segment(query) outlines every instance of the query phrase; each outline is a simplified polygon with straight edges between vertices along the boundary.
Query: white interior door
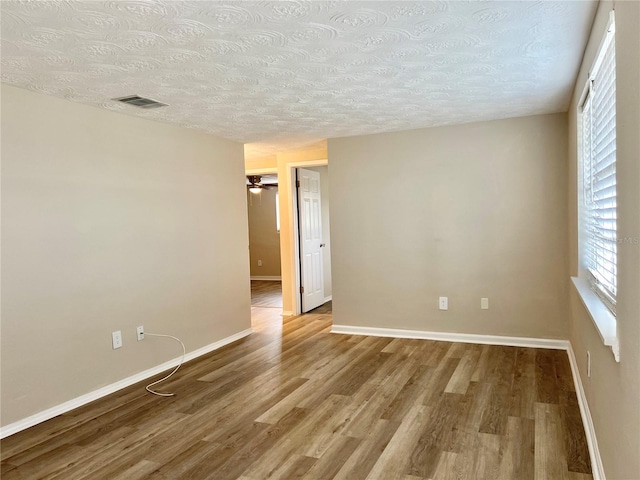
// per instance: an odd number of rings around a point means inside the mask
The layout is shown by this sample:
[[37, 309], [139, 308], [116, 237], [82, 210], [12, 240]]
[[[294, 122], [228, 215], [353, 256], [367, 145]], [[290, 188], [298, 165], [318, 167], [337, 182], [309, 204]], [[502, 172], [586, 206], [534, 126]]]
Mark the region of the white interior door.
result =
[[298, 172], [298, 178], [299, 184], [298, 195], [300, 222], [299, 220], [300, 240], [302, 313], [307, 312], [323, 304], [324, 300], [323, 267], [322, 249], [323, 245], [322, 240], [321, 207], [320, 180], [320, 173], [300, 168]]

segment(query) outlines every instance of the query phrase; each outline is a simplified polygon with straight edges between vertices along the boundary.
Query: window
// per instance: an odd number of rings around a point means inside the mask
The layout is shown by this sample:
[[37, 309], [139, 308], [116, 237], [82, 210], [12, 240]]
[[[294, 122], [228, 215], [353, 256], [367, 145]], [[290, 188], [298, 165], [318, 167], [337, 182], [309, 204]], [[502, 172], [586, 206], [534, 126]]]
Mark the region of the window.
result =
[[615, 315], [617, 284], [617, 211], [616, 188], [616, 71], [615, 48], [615, 23], [612, 11], [609, 26], [601, 45], [590, 73], [585, 95], [580, 108], [580, 140], [581, 174], [582, 178], [580, 218], [581, 225], [581, 267], [592, 289], [609, 310]]
[[617, 208], [616, 165], [616, 70], [615, 47], [615, 20], [613, 10], [610, 14], [608, 27], [594, 61], [579, 107], [578, 115], [579, 195], [578, 201], [579, 213], [580, 268], [579, 276], [572, 278], [573, 284], [592, 319], [604, 344], [611, 347], [615, 360], [620, 361], [616, 315], [617, 275]]

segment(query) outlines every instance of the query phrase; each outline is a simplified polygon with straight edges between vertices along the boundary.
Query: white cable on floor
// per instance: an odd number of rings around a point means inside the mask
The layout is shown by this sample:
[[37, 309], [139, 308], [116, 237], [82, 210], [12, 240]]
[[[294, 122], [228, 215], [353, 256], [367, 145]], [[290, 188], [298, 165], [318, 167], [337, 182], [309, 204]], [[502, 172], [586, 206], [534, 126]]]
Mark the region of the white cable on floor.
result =
[[175, 396], [175, 393], [163, 393], [155, 391], [149, 388], [160, 383], [168, 379], [177, 372], [182, 365], [184, 361], [186, 355], [186, 351], [184, 343], [178, 338], [174, 336], [162, 334], [158, 334], [148, 333], [146, 331], [144, 335], [162, 337], [171, 338], [177, 341], [181, 344], [183, 352], [182, 358], [180, 362], [174, 370], [168, 375], [146, 386], [146, 389], [148, 392], [158, 396], [166, 397]]

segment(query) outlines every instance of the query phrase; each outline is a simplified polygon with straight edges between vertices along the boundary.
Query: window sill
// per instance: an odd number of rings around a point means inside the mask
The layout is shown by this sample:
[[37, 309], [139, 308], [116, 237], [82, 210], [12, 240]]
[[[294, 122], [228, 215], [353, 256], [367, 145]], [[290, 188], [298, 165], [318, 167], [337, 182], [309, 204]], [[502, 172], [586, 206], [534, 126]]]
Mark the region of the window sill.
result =
[[576, 277], [570, 277], [580, 298], [591, 318], [605, 346], [609, 346], [613, 353], [615, 360], [619, 363], [619, 347], [617, 333], [616, 319], [602, 301], [591, 289], [588, 281], [582, 278]]

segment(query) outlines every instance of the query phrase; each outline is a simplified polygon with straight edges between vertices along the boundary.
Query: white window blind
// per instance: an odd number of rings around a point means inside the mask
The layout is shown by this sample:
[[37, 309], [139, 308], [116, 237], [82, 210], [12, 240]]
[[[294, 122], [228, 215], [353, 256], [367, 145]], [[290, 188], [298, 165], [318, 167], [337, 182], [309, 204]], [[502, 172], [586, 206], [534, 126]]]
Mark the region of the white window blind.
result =
[[584, 205], [582, 222], [586, 238], [583, 258], [593, 290], [598, 294], [611, 311], [615, 313], [617, 286], [617, 227], [616, 172], [616, 79], [615, 56], [615, 31], [613, 17], [590, 76], [588, 92], [582, 106], [581, 128]]

